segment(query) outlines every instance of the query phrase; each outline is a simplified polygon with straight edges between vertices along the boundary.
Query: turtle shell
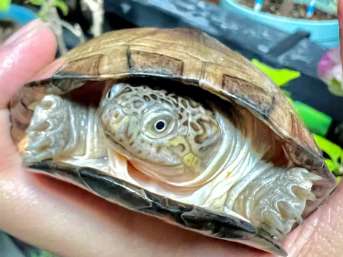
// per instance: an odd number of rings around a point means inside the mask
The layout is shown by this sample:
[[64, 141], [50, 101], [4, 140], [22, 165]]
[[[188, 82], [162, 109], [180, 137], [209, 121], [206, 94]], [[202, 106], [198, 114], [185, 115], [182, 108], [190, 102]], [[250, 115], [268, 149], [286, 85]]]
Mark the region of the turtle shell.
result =
[[[164, 78], [176, 81], [186, 87], [197, 87], [248, 110], [258, 119], [271, 129], [288, 161], [288, 165], [302, 167], [321, 176], [323, 180], [316, 182], [312, 188], [318, 200], [308, 203], [304, 216], [308, 215], [319, 206], [335, 187], [335, 180], [325, 165], [324, 160], [312, 137], [297, 116], [286, 96], [270, 80], [243, 57], [207, 35], [192, 29], [170, 29], [140, 28], [116, 31], [104, 34], [85, 43], [72, 50], [47, 68], [56, 70], [49, 79], [29, 83], [11, 103], [12, 123], [13, 121], [12, 134], [15, 141], [20, 143], [30, 119], [30, 115], [21, 115], [17, 113], [32, 112], [26, 107], [46, 93], [64, 94], [83, 85], [85, 81], [118, 81], [129, 78]], [[167, 199], [163, 199], [144, 190], [145, 203], [126, 193], [127, 199], [113, 200], [129, 208], [157, 216], [167, 212], [174, 222], [201, 232], [210, 231], [210, 235], [223, 238], [228, 237], [228, 231], [239, 226], [241, 232], [236, 238], [250, 238], [259, 233], [259, 241], [267, 240], [271, 245], [262, 248], [258, 243], [249, 243], [271, 252], [284, 253], [272, 237], [257, 231], [248, 223], [241, 220], [229, 220], [222, 216], [184, 205]], [[72, 179], [76, 184], [81, 184], [88, 189], [106, 198], [115, 199], [124, 192], [133, 187], [126, 182], [103, 176], [98, 172], [87, 170], [76, 170], [69, 167], [58, 167], [48, 163], [32, 165], [37, 168], [49, 170], [53, 167], [58, 170], [76, 174]], [[141, 192], [140, 188], [134, 188], [134, 191]], [[83, 183], [79, 181], [83, 175]]]

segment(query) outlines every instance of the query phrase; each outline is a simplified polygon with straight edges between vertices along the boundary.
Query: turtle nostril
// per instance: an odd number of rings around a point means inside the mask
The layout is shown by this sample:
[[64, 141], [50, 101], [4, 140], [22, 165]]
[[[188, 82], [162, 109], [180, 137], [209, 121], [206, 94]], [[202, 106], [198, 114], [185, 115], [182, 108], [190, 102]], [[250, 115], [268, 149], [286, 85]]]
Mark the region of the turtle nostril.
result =
[[112, 109], [109, 113], [109, 115], [110, 119], [114, 121], [115, 123], [119, 123], [120, 122], [124, 119], [125, 115], [125, 114], [120, 106], [116, 106], [118, 107]]
[[120, 112], [116, 110], [116, 111], [113, 112], [113, 116], [116, 120], [117, 119], [120, 117]]

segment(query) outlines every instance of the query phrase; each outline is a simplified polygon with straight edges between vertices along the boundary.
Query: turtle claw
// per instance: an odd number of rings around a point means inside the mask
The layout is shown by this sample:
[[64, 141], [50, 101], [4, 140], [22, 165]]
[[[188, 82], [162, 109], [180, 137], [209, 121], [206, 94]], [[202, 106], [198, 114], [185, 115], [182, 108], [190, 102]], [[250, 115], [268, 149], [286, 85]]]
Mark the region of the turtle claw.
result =
[[50, 151], [46, 151], [46, 152], [35, 153], [33, 152], [29, 152], [24, 155], [23, 158], [24, 163], [28, 165], [46, 160], [51, 158], [52, 154]]
[[27, 147], [27, 150], [32, 150], [39, 149], [43, 150], [43, 149], [48, 147], [52, 145], [51, 139], [49, 138], [42, 137], [38, 137], [38, 139], [32, 142], [32, 144]]
[[56, 156], [60, 155], [63, 151], [68, 142], [68, 137], [70, 129], [69, 120], [69, 111], [67, 102], [58, 96], [51, 95], [47, 95], [36, 105], [31, 122], [27, 130], [28, 142], [25, 152], [24, 161], [30, 163], [54, 158]]

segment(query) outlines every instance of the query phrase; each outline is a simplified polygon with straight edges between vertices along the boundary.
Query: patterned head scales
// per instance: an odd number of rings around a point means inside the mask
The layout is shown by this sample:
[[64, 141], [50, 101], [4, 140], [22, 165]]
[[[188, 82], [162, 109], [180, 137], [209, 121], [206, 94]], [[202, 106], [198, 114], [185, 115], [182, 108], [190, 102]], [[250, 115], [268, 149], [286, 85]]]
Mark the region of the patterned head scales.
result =
[[182, 96], [160, 89], [156, 90], [146, 86], [132, 86], [128, 84], [115, 84], [107, 91], [102, 100], [99, 110], [99, 115], [106, 138], [115, 150], [126, 156], [137, 169], [150, 175], [170, 183], [176, 183], [194, 180], [202, 174], [208, 167], [212, 158], [220, 146], [221, 138], [221, 128], [214, 111], [208, 106], [193, 100], [187, 96]]

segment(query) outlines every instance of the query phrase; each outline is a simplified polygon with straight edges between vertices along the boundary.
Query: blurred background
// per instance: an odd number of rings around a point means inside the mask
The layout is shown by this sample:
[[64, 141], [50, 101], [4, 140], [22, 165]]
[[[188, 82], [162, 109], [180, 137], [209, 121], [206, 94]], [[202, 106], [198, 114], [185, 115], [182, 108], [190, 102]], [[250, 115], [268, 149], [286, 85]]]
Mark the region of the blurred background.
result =
[[[337, 0], [173, 0], [12, 0], [0, 0], [0, 42], [2, 42], [23, 25], [38, 17], [50, 23], [58, 38], [59, 47], [58, 56], [88, 39], [108, 31], [134, 27], [192, 27], [206, 32], [245, 56], [263, 72], [269, 76], [287, 95], [301, 118], [314, 136], [317, 143], [323, 152], [328, 166], [339, 182], [343, 174], [343, 99], [342, 66], [340, 56], [337, 11]], [[26, 244], [0, 231], [0, 257], [53, 257], [53, 254]]]

